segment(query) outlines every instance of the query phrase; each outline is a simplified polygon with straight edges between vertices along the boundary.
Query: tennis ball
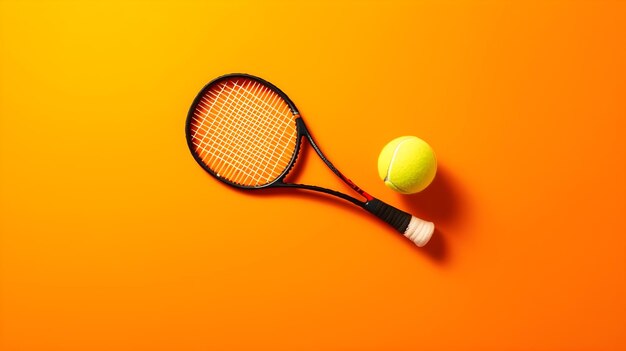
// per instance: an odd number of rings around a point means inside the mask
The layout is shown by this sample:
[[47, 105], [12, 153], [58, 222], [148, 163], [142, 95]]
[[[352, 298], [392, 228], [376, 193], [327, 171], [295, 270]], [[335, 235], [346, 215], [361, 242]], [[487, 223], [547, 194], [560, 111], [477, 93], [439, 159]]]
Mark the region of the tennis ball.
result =
[[378, 159], [378, 172], [380, 177], [388, 187], [395, 191], [405, 194], [410, 194], [419, 192], [426, 188], [432, 181], [436, 175], [437, 165], [435, 155], [431, 147], [424, 141], [414, 136], [404, 136], [395, 139], [388, 143], [382, 150]]

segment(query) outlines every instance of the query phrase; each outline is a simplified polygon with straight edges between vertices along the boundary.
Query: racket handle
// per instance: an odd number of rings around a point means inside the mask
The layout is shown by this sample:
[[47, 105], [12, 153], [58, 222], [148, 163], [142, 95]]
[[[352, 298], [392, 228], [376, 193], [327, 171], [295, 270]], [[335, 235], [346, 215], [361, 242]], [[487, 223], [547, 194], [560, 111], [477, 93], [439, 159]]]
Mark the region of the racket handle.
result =
[[386, 222], [409, 239], [415, 243], [418, 247], [422, 247], [428, 243], [434, 231], [434, 223], [422, 220], [408, 213], [398, 209], [378, 199], [373, 199], [365, 203], [364, 209]]

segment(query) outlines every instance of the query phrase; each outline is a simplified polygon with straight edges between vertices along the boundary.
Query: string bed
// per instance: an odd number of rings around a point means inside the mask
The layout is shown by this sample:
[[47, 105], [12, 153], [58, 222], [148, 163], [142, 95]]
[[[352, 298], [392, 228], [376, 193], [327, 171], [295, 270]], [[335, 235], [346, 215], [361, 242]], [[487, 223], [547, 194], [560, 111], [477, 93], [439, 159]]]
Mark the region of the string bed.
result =
[[276, 180], [288, 166], [294, 152], [297, 137], [295, 117], [286, 102], [276, 92], [255, 80], [244, 78], [235, 78], [222, 81], [207, 90], [197, 103], [190, 122], [190, 136], [194, 151], [206, 166], [210, 168], [217, 176], [242, 186], [261, 186]]

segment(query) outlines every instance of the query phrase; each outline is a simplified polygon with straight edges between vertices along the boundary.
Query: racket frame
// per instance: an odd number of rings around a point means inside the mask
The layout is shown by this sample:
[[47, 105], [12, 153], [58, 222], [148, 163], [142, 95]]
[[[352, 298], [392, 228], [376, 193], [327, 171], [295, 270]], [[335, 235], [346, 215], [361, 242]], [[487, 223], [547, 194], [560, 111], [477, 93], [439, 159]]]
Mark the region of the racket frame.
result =
[[[203, 87], [194, 100], [189, 110], [185, 126], [186, 139], [190, 150], [197, 163], [206, 171], [221, 182], [240, 189], [253, 190], [268, 188], [293, 188], [325, 193], [350, 202], [360, 207], [386, 222], [420, 247], [426, 244], [434, 231], [433, 223], [424, 221], [390, 205], [368, 194], [340, 172], [328, 159], [315, 142], [296, 106], [284, 92], [271, 83], [261, 78], [252, 75], [241, 73], [232, 73], [215, 78]], [[192, 141], [192, 124], [194, 113], [200, 101], [209, 89], [223, 81], [237, 78], [241, 78], [253, 80], [267, 87], [277, 94], [286, 102], [294, 117], [296, 132], [296, 139], [293, 153], [289, 162], [281, 174], [272, 181], [265, 184], [254, 186], [248, 186], [235, 183], [217, 175], [211, 168], [206, 165], [196, 150]], [[338, 191], [314, 185], [291, 183], [285, 182], [285, 178], [296, 164], [304, 136], [308, 140], [310, 145], [329, 169], [351, 188], [366, 200], [362, 201], [354, 197]]]
[[[312, 136], [293, 101], [281, 90], [271, 83], [263, 79], [249, 74], [241, 73], [232, 73], [217, 77], [205, 85], [196, 96], [189, 110], [185, 126], [185, 133], [188, 146], [196, 162], [207, 172], [220, 181], [234, 187], [249, 190], [254, 190], [268, 188], [294, 188], [320, 192], [335, 196], [364, 208], [367, 202], [373, 200], [374, 198], [355, 184], [338, 170], [323, 153], [319, 147], [315, 142]], [[196, 152], [192, 141], [191, 130], [194, 113], [203, 96], [216, 85], [224, 81], [238, 78], [251, 79], [267, 87], [277, 94], [285, 101], [295, 118], [296, 136], [295, 147], [291, 158], [288, 164], [280, 175], [274, 180], [266, 184], [254, 186], [242, 185], [228, 180], [220, 176], [204, 163], [200, 155]], [[285, 182], [285, 179], [296, 164], [302, 143], [303, 137], [306, 137], [309, 143], [324, 163], [328, 166], [330, 170], [342, 180], [347, 185], [360, 195], [364, 197], [366, 201], [361, 201], [356, 198], [338, 191], [318, 186], [305, 184], [291, 183]]]

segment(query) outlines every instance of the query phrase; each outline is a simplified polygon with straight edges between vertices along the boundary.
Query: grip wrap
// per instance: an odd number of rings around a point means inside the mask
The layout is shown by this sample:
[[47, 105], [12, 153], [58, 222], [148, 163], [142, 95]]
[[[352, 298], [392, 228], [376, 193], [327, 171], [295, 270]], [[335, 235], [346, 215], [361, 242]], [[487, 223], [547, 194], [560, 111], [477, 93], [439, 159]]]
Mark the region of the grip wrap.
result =
[[393, 227], [398, 231], [403, 234], [404, 234], [411, 220], [412, 215], [387, 204], [380, 200], [376, 199], [372, 199], [364, 204], [364, 209], [373, 214], [387, 223]]

